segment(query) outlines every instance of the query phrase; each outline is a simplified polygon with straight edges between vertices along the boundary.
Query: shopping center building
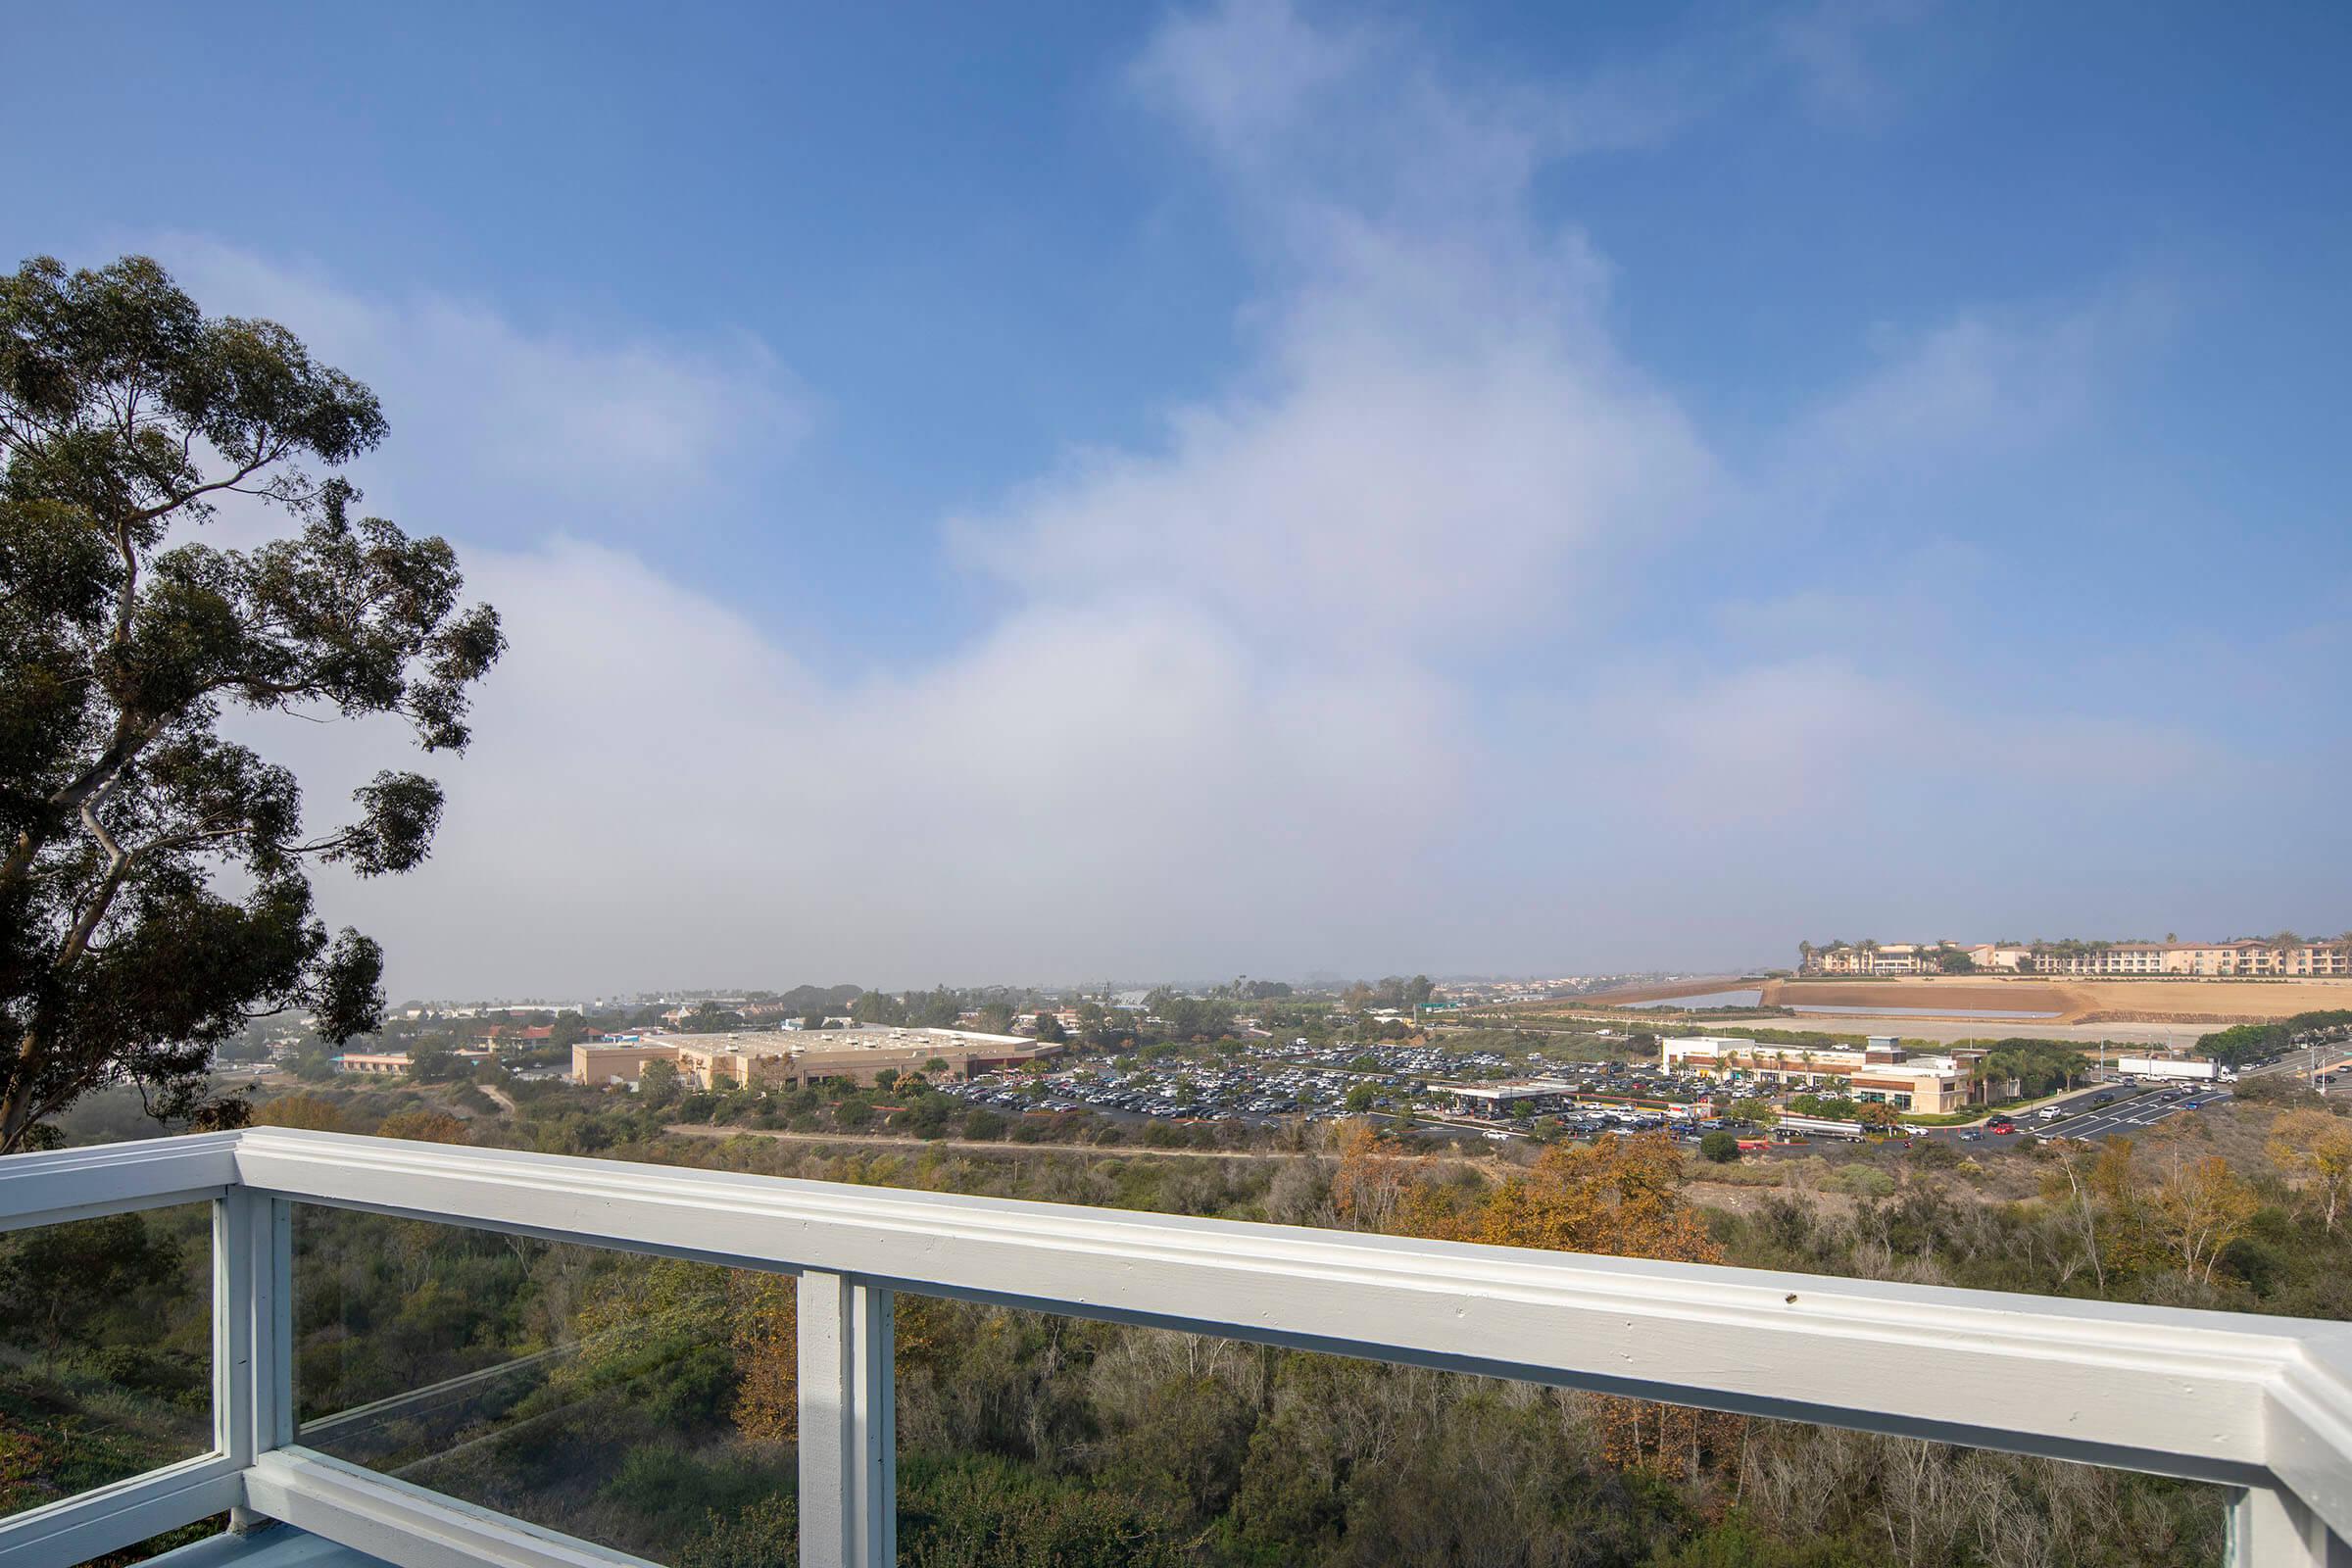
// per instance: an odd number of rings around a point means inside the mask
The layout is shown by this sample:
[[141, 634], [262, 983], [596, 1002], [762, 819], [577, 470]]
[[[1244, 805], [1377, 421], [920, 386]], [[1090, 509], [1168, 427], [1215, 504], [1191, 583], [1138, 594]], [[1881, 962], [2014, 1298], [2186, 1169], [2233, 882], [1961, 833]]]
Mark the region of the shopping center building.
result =
[[949, 1029], [870, 1026], [844, 1029], [647, 1035], [625, 1040], [576, 1044], [572, 1049], [573, 1080], [588, 1085], [636, 1084], [651, 1061], [673, 1062], [683, 1083], [702, 1089], [741, 1087], [789, 1088], [837, 1084], [870, 1088], [885, 1069], [902, 1076], [921, 1071], [932, 1077], [968, 1078], [981, 1073], [1005, 1071], [1056, 1054], [1064, 1048], [1026, 1037]]
[[1899, 1111], [1943, 1115], [2011, 1092], [1979, 1076], [1977, 1064], [1986, 1053], [1965, 1049], [1939, 1055], [1913, 1055], [1892, 1036], [1872, 1036], [1866, 1046], [1800, 1046], [1764, 1043], [1737, 1037], [1691, 1037], [1661, 1040], [1663, 1066], [1770, 1092], [1806, 1090], [1888, 1104]]

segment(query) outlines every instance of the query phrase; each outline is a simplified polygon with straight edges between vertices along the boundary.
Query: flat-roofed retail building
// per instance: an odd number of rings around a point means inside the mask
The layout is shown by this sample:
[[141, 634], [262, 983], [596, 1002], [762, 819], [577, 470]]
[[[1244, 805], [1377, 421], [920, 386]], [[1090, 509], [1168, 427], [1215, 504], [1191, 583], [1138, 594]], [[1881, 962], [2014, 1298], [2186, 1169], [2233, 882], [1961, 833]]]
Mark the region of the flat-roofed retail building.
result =
[[1824, 1090], [1860, 1101], [1886, 1102], [1898, 1110], [1939, 1115], [1964, 1108], [1992, 1087], [1977, 1077], [1975, 1064], [1985, 1053], [1959, 1050], [1948, 1055], [1912, 1055], [1893, 1037], [1872, 1037], [1864, 1047], [1826, 1045], [1810, 1047], [1763, 1043], [1736, 1037], [1686, 1037], [1661, 1040], [1662, 1064], [1721, 1080], [1737, 1080], [1769, 1088]]
[[883, 1070], [959, 1078], [1009, 1070], [1058, 1054], [1065, 1048], [1025, 1037], [951, 1029], [863, 1026], [837, 1030], [762, 1031], [650, 1036], [624, 1043], [577, 1043], [572, 1049], [574, 1080], [585, 1084], [637, 1083], [651, 1060], [675, 1063], [683, 1080], [703, 1089], [731, 1087], [787, 1088], [840, 1084], [868, 1088]]

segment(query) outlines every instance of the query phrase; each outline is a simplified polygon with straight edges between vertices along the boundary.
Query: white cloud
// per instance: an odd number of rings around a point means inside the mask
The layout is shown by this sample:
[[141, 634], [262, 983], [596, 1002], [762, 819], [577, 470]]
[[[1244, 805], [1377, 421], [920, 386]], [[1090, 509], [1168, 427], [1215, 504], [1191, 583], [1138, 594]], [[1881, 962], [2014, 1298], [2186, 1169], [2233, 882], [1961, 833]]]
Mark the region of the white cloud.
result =
[[[514, 649], [482, 693], [473, 751], [444, 769], [452, 805], [433, 861], [408, 879], [332, 890], [333, 913], [360, 919], [388, 942], [402, 985], [547, 984], [591, 989], [781, 973], [917, 982], [997, 974], [1132, 973], [1144, 955], [1174, 951], [1190, 963], [1247, 962], [1255, 945], [1285, 925], [1341, 944], [1459, 802], [1441, 693], [1413, 670], [1268, 670], [1248, 660], [1215, 623], [1172, 607], [1136, 604], [1013, 615], [971, 650], [915, 677], [828, 688], [811, 682], [757, 628], [721, 606], [671, 587], [640, 560], [563, 540], [529, 554], [470, 552], [471, 582], [507, 612]], [[291, 726], [271, 746], [302, 764], [319, 802], [374, 764], [352, 731]]]
[[[270, 317], [292, 325], [321, 362], [353, 369], [376, 392], [394, 428], [395, 443], [383, 459], [366, 464], [370, 503], [413, 523], [464, 531], [478, 539], [527, 539], [589, 525], [625, 536], [656, 537], [678, 517], [790, 453], [811, 427], [810, 402], [762, 342], [741, 333], [693, 342], [639, 333], [525, 329], [486, 303], [426, 292], [372, 297], [344, 288], [308, 267], [288, 266], [202, 237], [168, 234], [151, 247], [210, 313]], [[432, 453], [429, 466], [408, 455]]]
[[1777, 521], [1811, 520], [1843, 504], [1858, 502], [1889, 513], [1959, 478], [2048, 450], [2089, 425], [2108, 387], [2167, 334], [2178, 307], [2172, 287], [2160, 277], [2136, 276], [2115, 282], [2082, 301], [2060, 308], [1961, 311], [1922, 330], [1882, 324], [1869, 334], [1877, 360], [1863, 374], [1794, 415], [1751, 489], [1750, 512], [1770, 512]]
[[1775, 52], [1793, 73], [1804, 101], [1816, 116], [1832, 122], [1871, 122], [1889, 113], [1894, 94], [1871, 57], [1876, 34], [1920, 19], [1929, 8], [1922, 0], [1824, 0], [1774, 19], [1767, 28]]
[[1987, 826], [2009, 832], [2026, 813], [2071, 820], [2074, 801], [2090, 791], [2107, 810], [2202, 790], [2215, 782], [2224, 756], [2186, 728], [2029, 709], [1954, 680], [1917, 680], [1904, 671], [1868, 669], [1843, 657], [1811, 654], [1711, 671], [1616, 664], [1571, 708], [1577, 731], [1609, 737], [1617, 761], [1641, 773], [1648, 787], [1625, 795], [1626, 820], [1701, 823], [1709, 834], [1741, 834], [1763, 826], [1797, 837], [1861, 838], [1902, 833], [1925, 816], [1956, 839]]
[[1173, 18], [1148, 50], [1137, 76], [1229, 173], [1247, 225], [1279, 236], [1275, 292], [1250, 312], [1260, 324], [1258, 361], [1221, 399], [1173, 412], [1158, 451], [1081, 454], [996, 512], [958, 524], [959, 548], [1011, 580], [1090, 596], [1142, 584], [1228, 613], [1261, 639], [1414, 646], [1494, 636], [1580, 593], [1609, 555], [1682, 528], [1715, 482], [1713, 458], [1672, 401], [1619, 360], [1605, 331], [1606, 270], [1580, 235], [1536, 221], [1526, 186], [1538, 164], [1570, 142], [1606, 134], [1563, 95], [1508, 92], [1493, 103], [1439, 77], [1410, 39], [1390, 29], [1314, 27], [1280, 3], [1239, 3]]

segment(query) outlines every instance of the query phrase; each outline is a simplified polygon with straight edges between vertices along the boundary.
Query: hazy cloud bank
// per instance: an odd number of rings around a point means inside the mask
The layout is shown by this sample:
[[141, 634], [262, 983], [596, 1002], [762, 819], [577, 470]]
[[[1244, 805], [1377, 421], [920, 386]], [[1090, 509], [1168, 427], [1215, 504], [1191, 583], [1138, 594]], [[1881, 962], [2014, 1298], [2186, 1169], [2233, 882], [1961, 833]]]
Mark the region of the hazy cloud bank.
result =
[[[1658, 139], [1697, 113], [1678, 62], [1621, 64], [1571, 85], [1463, 81], [1397, 30], [1330, 28], [1275, 3], [1179, 13], [1152, 37], [1131, 82], [1209, 161], [1263, 256], [1250, 357], [1217, 397], [1168, 411], [1161, 438], [1139, 449], [1075, 452], [1028, 484], [943, 522], [943, 549], [1003, 586], [996, 621], [951, 656], [888, 677], [816, 678], [782, 632], [665, 575], [660, 540], [809, 437], [809, 400], [759, 343], [555, 338], [466, 301], [374, 299], [213, 244], [164, 248], [202, 297], [279, 317], [386, 394], [398, 437], [368, 477], [375, 498], [456, 534], [477, 587], [506, 612], [514, 650], [483, 692], [474, 753], [449, 768], [449, 826], [431, 866], [402, 884], [334, 891], [335, 907], [384, 936], [403, 991], [612, 991], [664, 982], [980, 979], [1732, 961], [1771, 954], [1856, 906], [1928, 920], [1994, 906], [2005, 869], [2051, 879], [2112, 865], [2123, 847], [2094, 811], [2218, 799], [2230, 772], [2216, 744], [2187, 728], [2076, 717], [1942, 671], [1800, 635], [1821, 613], [1789, 600], [1726, 611], [1644, 599], [1648, 569], [1733, 537], [2039, 440], [2098, 395], [2102, 315], [2091, 305], [2053, 333], [1966, 312], [1891, 343], [1875, 374], [1790, 411], [1769, 463], [1735, 465], [1611, 337], [1608, 266], [1580, 232], [1539, 219], [1529, 181], [1557, 159]], [[1875, 108], [1860, 46], [1828, 11], [1789, 36], [1782, 67], [1834, 109]], [[328, 775], [372, 769], [389, 738], [295, 726], [277, 747]]]

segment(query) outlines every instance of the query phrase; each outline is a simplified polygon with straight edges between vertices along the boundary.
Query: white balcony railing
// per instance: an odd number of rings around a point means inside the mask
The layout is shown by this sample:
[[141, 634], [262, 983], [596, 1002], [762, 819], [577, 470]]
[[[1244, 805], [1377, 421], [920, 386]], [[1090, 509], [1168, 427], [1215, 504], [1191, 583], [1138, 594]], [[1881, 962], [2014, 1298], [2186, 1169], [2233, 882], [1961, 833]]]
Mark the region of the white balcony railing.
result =
[[809, 1568], [890, 1563], [894, 1554], [893, 1289], [2167, 1474], [2239, 1488], [2230, 1518], [2231, 1561], [2241, 1568], [2347, 1568], [2352, 1528], [2352, 1329], [2345, 1325], [1463, 1245], [279, 1130], [257, 1130], [0, 1158], [0, 1230], [198, 1200], [214, 1203], [216, 1428], [212, 1454], [0, 1521], [0, 1565], [72, 1563], [234, 1506], [412, 1568], [492, 1563], [540, 1568], [638, 1561], [338, 1461], [295, 1445], [292, 1392], [292, 1209], [323, 1204], [798, 1276], [801, 1559]]

